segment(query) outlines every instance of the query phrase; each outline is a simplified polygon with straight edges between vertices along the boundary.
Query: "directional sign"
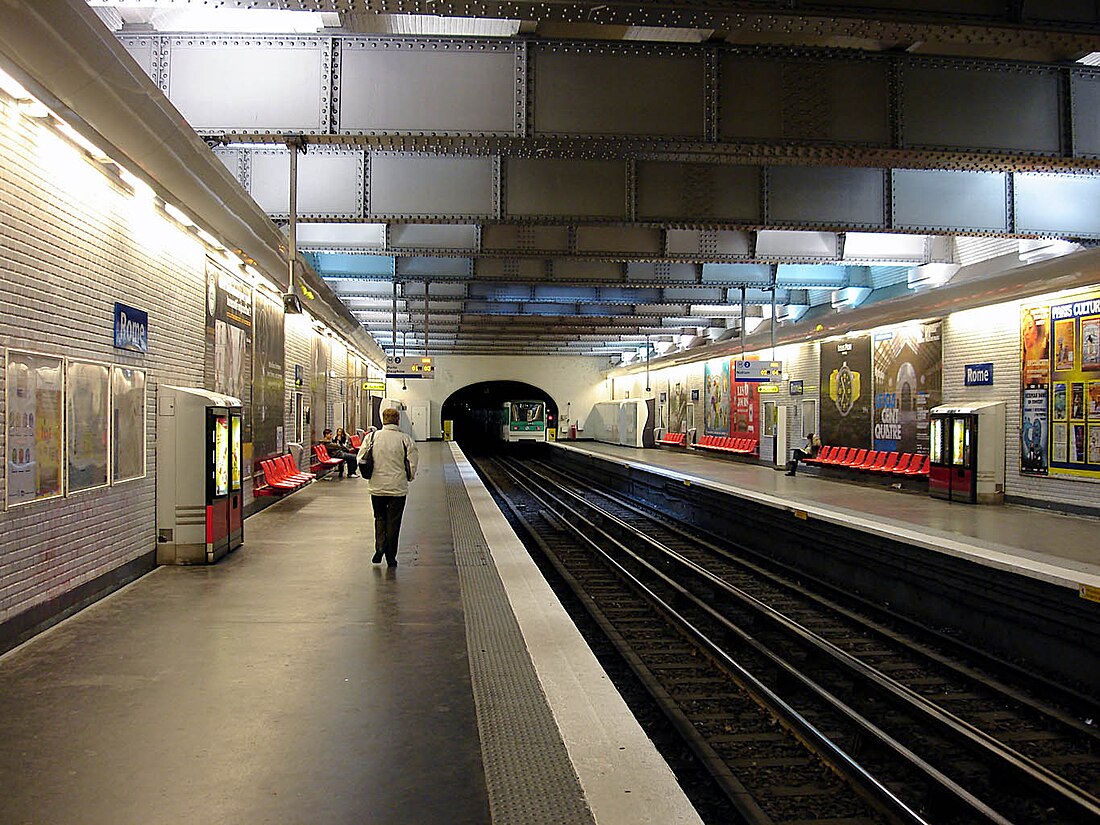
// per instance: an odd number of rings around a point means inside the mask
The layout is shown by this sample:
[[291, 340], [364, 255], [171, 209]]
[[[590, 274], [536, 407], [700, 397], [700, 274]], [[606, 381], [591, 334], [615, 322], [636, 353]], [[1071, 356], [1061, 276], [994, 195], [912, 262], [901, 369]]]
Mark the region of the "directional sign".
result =
[[362, 384], [362, 390], [366, 391], [385, 392], [386, 386], [384, 381], [364, 381]]
[[434, 378], [434, 369], [433, 358], [426, 356], [417, 358], [413, 357], [391, 356], [387, 358], [387, 378]]
[[758, 382], [763, 383], [778, 382], [782, 379], [783, 367], [782, 362], [776, 361], [759, 361], [735, 360], [735, 380], [741, 382]]

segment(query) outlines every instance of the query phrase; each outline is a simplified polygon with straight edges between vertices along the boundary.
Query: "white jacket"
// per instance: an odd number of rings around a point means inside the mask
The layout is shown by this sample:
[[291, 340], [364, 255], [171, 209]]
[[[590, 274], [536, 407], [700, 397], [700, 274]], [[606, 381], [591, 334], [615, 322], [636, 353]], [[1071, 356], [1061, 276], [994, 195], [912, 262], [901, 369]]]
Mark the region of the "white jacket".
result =
[[382, 429], [365, 436], [357, 456], [357, 461], [362, 462], [373, 444], [374, 471], [369, 481], [368, 488], [371, 495], [392, 496], [406, 496], [408, 491], [408, 483], [411, 479], [406, 477], [404, 460], [407, 452], [408, 466], [414, 479], [418, 463], [418, 448], [412, 438], [401, 431], [397, 425], [387, 423]]

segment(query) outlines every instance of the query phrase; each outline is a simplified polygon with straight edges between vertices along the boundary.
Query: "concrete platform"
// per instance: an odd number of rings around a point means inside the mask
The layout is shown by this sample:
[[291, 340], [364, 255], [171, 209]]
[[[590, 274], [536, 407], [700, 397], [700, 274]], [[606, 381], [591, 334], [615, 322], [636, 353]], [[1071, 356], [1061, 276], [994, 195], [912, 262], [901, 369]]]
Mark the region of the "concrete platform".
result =
[[922, 495], [819, 478], [804, 472], [793, 478], [772, 467], [719, 458], [689, 450], [656, 448], [640, 449], [587, 441], [553, 443], [554, 447], [604, 457], [673, 478], [709, 486], [737, 496], [786, 509], [804, 512], [815, 518], [902, 541], [1064, 587], [1077, 589], [1082, 585], [1100, 588], [1100, 519], [1070, 515], [1014, 505], [980, 506], [947, 502]]
[[698, 817], [562, 610], [456, 447], [422, 444], [421, 470], [406, 509], [397, 569], [371, 565], [373, 533], [366, 485], [357, 478], [318, 482], [246, 521], [246, 546], [212, 567], [159, 569], [0, 658], [0, 822], [7, 823], [433, 823], [696, 823]]

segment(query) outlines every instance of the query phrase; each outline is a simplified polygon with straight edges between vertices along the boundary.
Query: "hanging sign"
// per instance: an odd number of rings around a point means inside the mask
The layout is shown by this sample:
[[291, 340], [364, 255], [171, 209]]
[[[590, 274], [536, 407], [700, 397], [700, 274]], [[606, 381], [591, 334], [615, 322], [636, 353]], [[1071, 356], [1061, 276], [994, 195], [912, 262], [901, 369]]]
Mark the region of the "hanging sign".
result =
[[387, 357], [386, 372], [386, 378], [434, 378], [435, 372], [433, 358], [428, 356], [420, 357], [391, 356]]
[[782, 361], [759, 361], [735, 360], [735, 380], [741, 382], [757, 382], [762, 383], [777, 382], [781, 380], [783, 369]]
[[380, 392], [385, 392], [386, 388], [386, 385], [384, 381], [364, 381], [361, 386], [363, 391]]

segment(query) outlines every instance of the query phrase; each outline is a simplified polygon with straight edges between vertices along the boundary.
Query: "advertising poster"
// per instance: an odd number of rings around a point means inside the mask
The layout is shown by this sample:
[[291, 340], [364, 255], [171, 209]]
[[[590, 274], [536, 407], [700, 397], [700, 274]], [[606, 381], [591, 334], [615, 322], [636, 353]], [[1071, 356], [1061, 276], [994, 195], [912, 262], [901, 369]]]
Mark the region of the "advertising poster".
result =
[[328, 393], [328, 378], [330, 358], [328, 339], [314, 332], [311, 337], [310, 396], [310, 431], [311, 444], [321, 440], [324, 428], [334, 426], [331, 419], [332, 408]]
[[1067, 459], [1068, 426], [1063, 423], [1053, 423], [1051, 430], [1051, 461], [1065, 463]]
[[1053, 331], [1051, 359], [1052, 383], [1051, 413], [1052, 421], [1061, 424], [1062, 439], [1054, 441], [1056, 434], [1052, 433], [1050, 474], [1074, 477], [1100, 478], [1100, 463], [1093, 460], [1086, 421], [1096, 420], [1093, 410], [1099, 401], [1093, 386], [1097, 384], [1098, 356], [1096, 352], [1098, 329], [1100, 325], [1100, 296], [1094, 293], [1049, 306], [1049, 313]]
[[726, 359], [721, 361], [710, 361], [705, 364], [705, 397], [704, 430], [707, 435], [730, 435], [730, 411], [731, 407], [730, 390], [730, 361]]
[[674, 432], [684, 432], [687, 428], [686, 415], [688, 400], [687, 386], [681, 382], [673, 384], [670, 380], [668, 391], [668, 429]]
[[1094, 381], [1089, 383], [1088, 388], [1088, 410], [1087, 414], [1090, 421], [1100, 422], [1100, 381]]
[[1100, 465], [1100, 426], [1089, 426], [1088, 431], [1088, 440], [1087, 463], [1095, 465]]
[[7, 400], [6, 418], [7, 428], [7, 503], [11, 505], [62, 495], [62, 359], [12, 351], [8, 355], [6, 378]]
[[1049, 308], [1045, 306], [1023, 307], [1021, 311], [1022, 385], [1047, 385], [1050, 380], [1049, 361]]
[[750, 437], [756, 439], [760, 438], [760, 429], [758, 420], [759, 402], [759, 390], [760, 384], [755, 382], [733, 381], [731, 389], [732, 394], [731, 429], [731, 435], [738, 437]]
[[110, 378], [108, 365], [70, 361], [67, 366], [66, 427], [68, 484], [69, 493], [108, 485], [108, 446], [109, 414], [108, 401]]
[[1081, 318], [1081, 369], [1087, 371], [1100, 371], [1100, 315]]
[[871, 340], [869, 334], [837, 340], [822, 342], [820, 346], [820, 383], [822, 395], [820, 422], [822, 443], [830, 445], [867, 448], [871, 446], [872, 401], [871, 396]]
[[874, 380], [873, 445], [875, 450], [929, 454], [929, 410], [941, 403], [942, 367], [942, 349], [941, 322], [928, 323], [875, 334], [872, 359]]
[[1021, 471], [1026, 474], [1045, 475], [1047, 471], [1047, 464], [1049, 433], [1048, 415], [1048, 387], [1043, 384], [1024, 388], [1023, 392], [1021, 442]]
[[254, 298], [253, 331], [253, 394], [252, 399], [253, 455], [261, 459], [282, 453], [276, 430], [284, 424], [285, 397], [284, 392], [285, 340], [284, 333], [284, 312], [281, 304], [257, 291]]

